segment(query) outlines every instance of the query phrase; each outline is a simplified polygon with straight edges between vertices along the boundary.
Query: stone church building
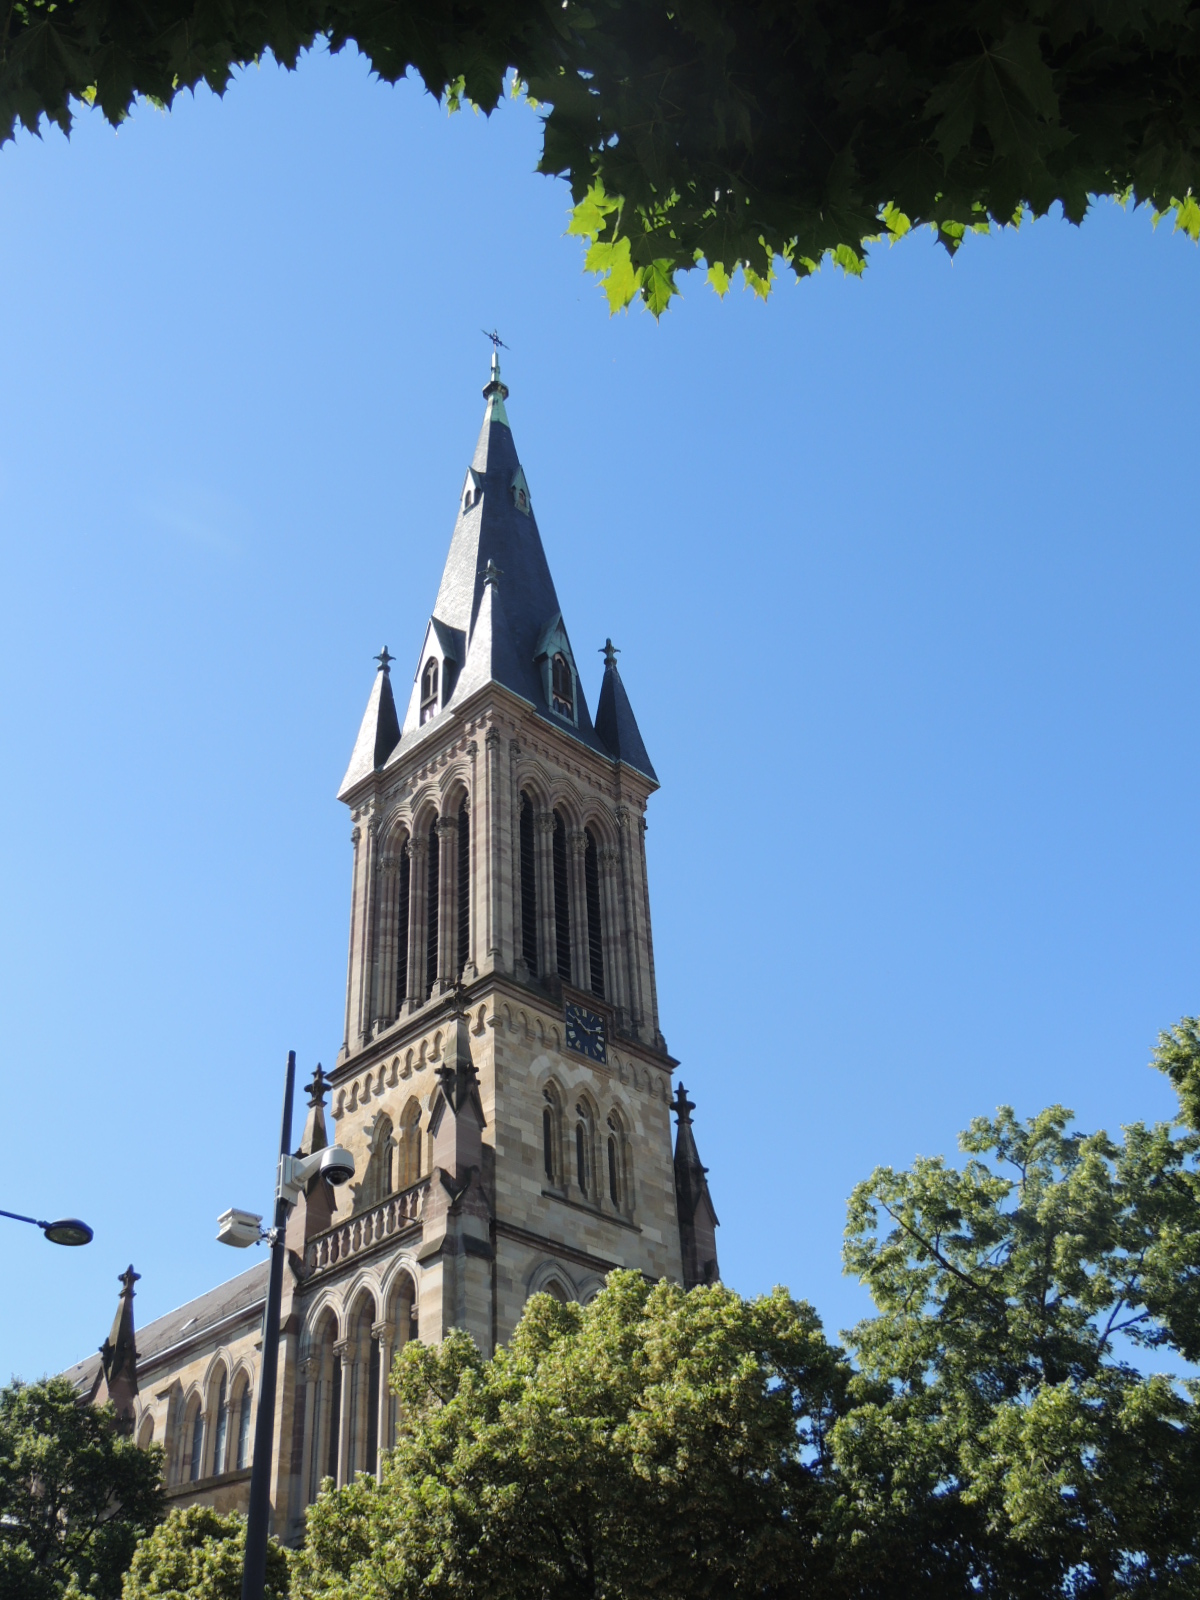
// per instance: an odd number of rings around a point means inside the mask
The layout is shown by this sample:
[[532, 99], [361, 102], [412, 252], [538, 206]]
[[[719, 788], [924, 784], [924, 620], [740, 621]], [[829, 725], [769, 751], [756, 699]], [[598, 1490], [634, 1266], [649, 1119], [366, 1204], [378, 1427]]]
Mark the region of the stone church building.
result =
[[[355, 1155], [356, 1178], [337, 1190], [316, 1178], [288, 1221], [272, 1494], [275, 1534], [294, 1544], [322, 1480], [375, 1471], [397, 1420], [385, 1378], [395, 1354], [411, 1337], [435, 1342], [452, 1326], [467, 1329], [485, 1351], [508, 1338], [535, 1291], [587, 1302], [615, 1266], [694, 1285], [716, 1280], [715, 1214], [691, 1130], [691, 1103], [678, 1087], [658, 1015], [644, 836], [646, 803], [658, 785], [609, 642], [593, 718], [553, 583], [505, 407], [508, 394], [494, 356], [482, 429], [463, 483], [447, 560], [406, 705], [398, 706], [385, 647], [339, 795], [350, 811], [353, 858], [344, 1040], [332, 1071], [313, 1074], [300, 1153], [337, 1141]], [[170, 1502], [246, 1508], [267, 1271], [267, 1261], [139, 1331], [133, 1325], [134, 1269], [125, 1272], [115, 1319], [103, 1347], [69, 1373], [83, 1398], [113, 1400], [139, 1442], [164, 1445]]]

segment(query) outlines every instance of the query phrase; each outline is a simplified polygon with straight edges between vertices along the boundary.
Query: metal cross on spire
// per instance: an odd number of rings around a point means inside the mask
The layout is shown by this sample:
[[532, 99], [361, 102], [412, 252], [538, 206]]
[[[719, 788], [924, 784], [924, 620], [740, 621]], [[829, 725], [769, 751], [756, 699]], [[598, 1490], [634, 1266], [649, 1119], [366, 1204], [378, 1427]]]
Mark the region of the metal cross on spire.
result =
[[501, 339], [496, 330], [481, 330], [486, 338], [490, 340], [493, 344], [494, 352], [498, 352], [498, 348], [505, 348], [506, 350], [510, 348]]

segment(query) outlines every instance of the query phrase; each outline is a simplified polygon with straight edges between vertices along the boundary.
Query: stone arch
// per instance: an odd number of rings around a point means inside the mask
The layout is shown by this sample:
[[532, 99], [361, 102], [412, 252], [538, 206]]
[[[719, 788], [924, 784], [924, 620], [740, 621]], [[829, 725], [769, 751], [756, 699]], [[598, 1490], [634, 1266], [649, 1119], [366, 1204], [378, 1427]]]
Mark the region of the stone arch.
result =
[[526, 1277], [526, 1299], [538, 1293], [550, 1293], [565, 1303], [578, 1300], [576, 1285], [571, 1275], [559, 1261], [553, 1258], [542, 1258]]
[[346, 1459], [342, 1471], [343, 1481], [349, 1481], [360, 1471], [375, 1473], [377, 1469], [379, 1437], [378, 1427], [382, 1372], [379, 1336], [374, 1331], [379, 1320], [377, 1290], [373, 1284], [361, 1280], [347, 1296], [346, 1339], [347, 1358], [343, 1378], [343, 1400], [347, 1414], [343, 1435]]
[[309, 1502], [316, 1500], [322, 1480], [328, 1477], [339, 1482], [342, 1408], [342, 1367], [340, 1348], [338, 1311], [328, 1292], [310, 1313], [307, 1328], [307, 1354], [304, 1364], [311, 1410], [305, 1478]]
[[152, 1412], [147, 1408], [140, 1421], [136, 1435], [136, 1441], [140, 1449], [148, 1449], [153, 1442], [155, 1422]]
[[601, 1292], [605, 1285], [604, 1279], [596, 1274], [587, 1274], [577, 1282], [577, 1297], [580, 1304], [586, 1306]]
[[229, 1434], [226, 1449], [226, 1471], [244, 1471], [250, 1466], [252, 1451], [252, 1432], [254, 1397], [253, 1375], [247, 1363], [241, 1361], [234, 1369], [230, 1384]]
[[397, 1356], [409, 1341], [418, 1338], [418, 1305], [419, 1295], [415, 1262], [402, 1258], [389, 1274], [384, 1287], [384, 1331], [381, 1342], [382, 1346], [384, 1390], [381, 1395], [380, 1424], [380, 1449], [385, 1450], [394, 1446], [397, 1421], [397, 1401], [385, 1384]]
[[193, 1384], [183, 1398], [181, 1409], [181, 1424], [179, 1446], [179, 1464], [178, 1481], [182, 1483], [199, 1481], [204, 1476], [204, 1460], [206, 1441], [204, 1396], [199, 1384]]
[[225, 1460], [227, 1451], [230, 1389], [230, 1373], [228, 1360], [223, 1352], [219, 1352], [210, 1364], [205, 1384], [204, 1469], [203, 1476], [218, 1475], [226, 1470]]
[[400, 1186], [396, 1183], [397, 1147], [392, 1120], [386, 1113], [380, 1112], [374, 1120], [369, 1140], [367, 1165], [360, 1189], [362, 1208], [370, 1208], [381, 1203]]
[[594, 799], [590, 799], [583, 805], [581, 827], [592, 830], [598, 846], [605, 848], [619, 848], [619, 834], [615, 818], [609, 810]]

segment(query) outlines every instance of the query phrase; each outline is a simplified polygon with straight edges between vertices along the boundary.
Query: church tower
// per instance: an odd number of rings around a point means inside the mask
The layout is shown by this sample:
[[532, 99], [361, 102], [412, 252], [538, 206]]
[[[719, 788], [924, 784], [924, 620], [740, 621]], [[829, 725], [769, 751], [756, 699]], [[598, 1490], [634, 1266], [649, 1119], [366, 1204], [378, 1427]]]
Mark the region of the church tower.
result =
[[[617, 1264], [657, 1277], [686, 1278], [670, 1126], [672, 1061], [659, 1024], [644, 841], [646, 803], [658, 784], [608, 641], [594, 721], [539, 534], [531, 494], [514, 442], [498, 360], [494, 355], [482, 429], [461, 493], [447, 561], [402, 713], [394, 696], [391, 656], [385, 647], [340, 796], [351, 811], [354, 858], [345, 1037], [330, 1081], [338, 1141], [354, 1151], [361, 1177], [342, 1201], [327, 1239], [382, 1224], [389, 1239], [412, 1233], [412, 1295], [421, 1338], [434, 1339], [451, 1326], [467, 1327], [485, 1350], [510, 1336], [529, 1294], [543, 1288], [567, 1298], [587, 1298]], [[317, 1275], [324, 1269], [323, 1244], [309, 1245]], [[715, 1248], [699, 1272], [715, 1275]]]
[[[288, 1219], [272, 1464], [273, 1530], [294, 1544], [322, 1481], [376, 1471], [398, 1420], [386, 1379], [395, 1355], [411, 1337], [435, 1343], [451, 1328], [466, 1329], [486, 1353], [510, 1337], [532, 1293], [586, 1302], [616, 1266], [693, 1285], [717, 1279], [716, 1219], [682, 1087], [672, 1100], [673, 1068], [659, 1023], [644, 842], [646, 803], [658, 784], [608, 640], [594, 720], [546, 559], [505, 407], [508, 395], [494, 357], [482, 430], [462, 487], [448, 557], [401, 714], [385, 647], [339, 796], [350, 810], [353, 863], [344, 1033], [332, 1072], [315, 1069], [298, 1154], [340, 1143], [355, 1155], [356, 1179], [337, 1190], [314, 1178]], [[141, 1330], [134, 1350], [131, 1268], [107, 1345], [69, 1374], [83, 1396], [111, 1395], [140, 1443], [164, 1443], [169, 1504], [245, 1508], [268, 1267], [264, 1263]], [[671, 1107], [680, 1123], [672, 1150]]]

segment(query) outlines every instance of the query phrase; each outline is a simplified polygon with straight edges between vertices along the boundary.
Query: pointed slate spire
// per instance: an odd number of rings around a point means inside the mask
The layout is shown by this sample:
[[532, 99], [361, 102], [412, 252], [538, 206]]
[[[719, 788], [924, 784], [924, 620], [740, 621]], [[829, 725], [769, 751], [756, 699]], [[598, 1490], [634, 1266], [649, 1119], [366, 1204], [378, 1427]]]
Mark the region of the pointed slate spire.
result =
[[385, 646], [376, 658], [379, 666], [347, 771], [339, 789], [339, 797], [367, 774], [382, 767], [400, 740], [400, 727], [390, 680], [390, 664], [394, 659]]
[[100, 1348], [102, 1376], [95, 1399], [100, 1404], [111, 1400], [123, 1431], [131, 1431], [134, 1420], [134, 1401], [138, 1393], [137, 1370], [137, 1353], [135, 1344], [133, 1311], [134, 1285], [141, 1278], [131, 1265], [118, 1277], [122, 1287], [115, 1316], [109, 1335]]
[[680, 1082], [673, 1105], [677, 1118], [677, 1135], [674, 1159], [674, 1171], [685, 1288], [716, 1282], [719, 1277], [715, 1232], [718, 1222], [707, 1184], [707, 1169], [700, 1161], [691, 1125], [691, 1113], [695, 1108]]
[[619, 652], [608, 638], [602, 650], [605, 658], [605, 672], [598, 704], [595, 728], [609, 753], [615, 758], [633, 767], [656, 783], [657, 777], [649, 758], [616, 663], [616, 656]]
[[[498, 355], [493, 353], [490, 379], [482, 391], [487, 402], [483, 423], [464, 486], [444, 570], [414, 679], [412, 695], [402, 729], [404, 748], [445, 709], [488, 682], [496, 682], [513, 691], [556, 725], [563, 726], [590, 748], [604, 753], [581, 690], [576, 699], [573, 723], [556, 716], [550, 707], [550, 662], [539, 659], [539, 644], [561, 610], [539, 532], [525, 475], [518, 456], [505, 404], [509, 391], [501, 379]], [[440, 660], [440, 697], [435, 715], [421, 723], [421, 674], [430, 655]]]

